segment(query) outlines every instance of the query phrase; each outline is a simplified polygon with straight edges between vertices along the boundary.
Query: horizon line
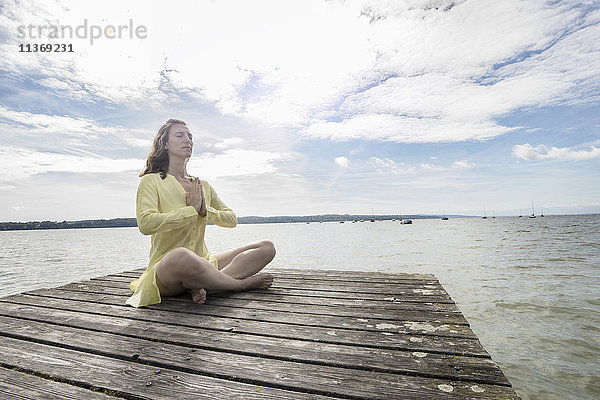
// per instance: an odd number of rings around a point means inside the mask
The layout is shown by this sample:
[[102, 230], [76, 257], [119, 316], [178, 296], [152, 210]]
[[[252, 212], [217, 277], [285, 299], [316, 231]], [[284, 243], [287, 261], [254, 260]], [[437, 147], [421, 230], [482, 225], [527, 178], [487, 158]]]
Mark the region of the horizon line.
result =
[[[444, 217], [442, 216], [460, 218], [481, 218], [483, 215], [453, 214], [423, 214], [419, 213], [407, 214], [347, 214], [327, 213], [329, 214], [288, 215], [263, 216], [257, 215], [253, 215], [237, 216], [237, 218], [295, 218], [329, 216], [357, 216], [369, 218], [382, 217], [415, 217], [419, 216], [424, 217]], [[46, 222], [52, 222], [56, 223], [67, 222], [98, 221], [109, 221], [123, 219], [136, 219], [136, 217], [115, 217], [111, 218], [96, 218], [69, 220], [40, 220], [18, 221], [0, 221], [0, 224], [11, 223], [23, 223]], [[575, 213], [553, 214], [544, 214], [545, 217], [552, 216], [565, 216], [588, 215], [600, 215], [600, 212], [594, 212], [590, 213]], [[509, 214], [486, 217], [489, 219], [494, 218], [515, 217], [519, 217], [519, 214]], [[521, 214], [522, 218], [531, 214]], [[541, 216], [543, 214], [534, 214], [537, 216]]]

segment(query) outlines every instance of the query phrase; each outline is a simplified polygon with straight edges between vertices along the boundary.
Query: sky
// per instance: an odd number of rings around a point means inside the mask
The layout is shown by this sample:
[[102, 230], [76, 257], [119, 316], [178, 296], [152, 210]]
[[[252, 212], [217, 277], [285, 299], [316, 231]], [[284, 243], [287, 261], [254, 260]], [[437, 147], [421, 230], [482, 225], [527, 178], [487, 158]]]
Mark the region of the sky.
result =
[[[0, 2], [0, 221], [63, 220], [135, 217], [135, 197], [140, 174], [158, 128], [169, 118], [184, 119], [194, 136], [193, 155], [188, 164], [188, 173], [210, 181], [222, 200], [240, 216], [310, 215], [330, 213], [512, 215], [531, 213], [532, 202], [537, 214], [600, 213], [600, 1], [474, 0], [314, 1], [196, 1], [146, 2], [14, 1]], [[69, 51], [35, 52], [32, 45], [50, 44]]]

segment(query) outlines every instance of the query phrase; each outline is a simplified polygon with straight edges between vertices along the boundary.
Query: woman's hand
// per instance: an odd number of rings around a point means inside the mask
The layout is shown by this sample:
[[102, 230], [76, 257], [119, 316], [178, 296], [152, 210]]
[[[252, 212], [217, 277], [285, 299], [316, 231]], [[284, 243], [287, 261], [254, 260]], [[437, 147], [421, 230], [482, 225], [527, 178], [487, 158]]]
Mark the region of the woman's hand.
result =
[[192, 182], [192, 187], [191, 192], [186, 192], [186, 204], [193, 206], [201, 217], [206, 217], [206, 207], [205, 203], [204, 194], [200, 180], [198, 178], [194, 178]]

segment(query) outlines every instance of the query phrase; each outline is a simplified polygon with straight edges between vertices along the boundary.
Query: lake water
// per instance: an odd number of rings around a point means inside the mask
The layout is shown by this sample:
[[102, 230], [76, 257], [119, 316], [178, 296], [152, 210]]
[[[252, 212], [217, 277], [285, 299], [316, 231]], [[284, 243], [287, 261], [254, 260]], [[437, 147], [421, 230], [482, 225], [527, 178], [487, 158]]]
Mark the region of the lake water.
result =
[[[430, 273], [435, 274], [468, 320], [484, 346], [506, 374], [522, 399], [600, 399], [600, 215], [550, 216], [543, 218], [502, 218], [486, 219], [415, 220], [411, 226], [390, 221], [355, 223], [268, 224], [240, 225], [233, 230], [211, 226], [207, 228], [207, 243], [211, 252], [219, 252], [261, 239], [271, 239], [276, 245], [278, 252], [273, 267], [293, 268]], [[32, 289], [56, 286], [97, 276], [145, 267], [151, 240], [138, 232], [137, 228], [27, 231], [0, 232], [0, 297]]]

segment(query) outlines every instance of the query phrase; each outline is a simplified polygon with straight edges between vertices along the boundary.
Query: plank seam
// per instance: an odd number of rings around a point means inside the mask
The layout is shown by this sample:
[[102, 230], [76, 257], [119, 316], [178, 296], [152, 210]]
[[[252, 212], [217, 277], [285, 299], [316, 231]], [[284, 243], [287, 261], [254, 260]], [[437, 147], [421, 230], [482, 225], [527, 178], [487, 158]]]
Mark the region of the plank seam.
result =
[[[340, 317], [340, 315], [332, 313], [339, 307], [335, 306], [319, 305], [317, 307], [331, 308], [326, 313], [318, 312], [287, 311], [273, 310], [262, 304], [258, 307], [249, 307], [244, 305], [244, 301], [240, 300], [241, 305], [213, 304], [208, 303], [206, 305], [238, 309], [251, 310], [268, 311], [285, 312], [291, 314], [295, 314], [308, 315], [312, 316], [317, 315]], [[391, 311], [400, 311], [425, 312], [432, 315], [440, 315], [444, 317], [451, 315], [463, 317], [461, 313], [457, 311], [442, 311], [395, 308]], [[128, 295], [107, 293], [84, 290], [80, 290], [73, 288], [57, 288], [57, 290], [66, 292], [91, 293], [128, 298]], [[190, 303], [190, 301], [179, 298], [175, 296], [168, 296], [169, 301], [173, 301], [179, 303]], [[393, 315], [388, 318], [378, 317], [368, 317], [372, 320], [388, 321], [397, 320]], [[348, 306], [344, 306], [345, 309], [357, 309], [356, 312], [363, 311], [371, 307]], [[358, 313], [355, 315], [343, 315], [343, 317], [356, 318], [363, 318], [365, 313]], [[52, 296], [31, 292], [24, 294], [39, 296], [54, 298], [61, 298]], [[460, 325], [471, 325], [467, 322], [453, 322], [453, 324]], [[255, 299], [251, 300], [268, 304], [271, 301]], [[297, 304], [290, 302], [275, 302], [285, 304]], [[220, 298], [227, 298], [227, 296], [214, 296]], [[382, 308], [381, 310], [375, 309], [372, 311], [379, 311], [386, 310]], [[311, 304], [305, 304], [308, 306], [314, 306]]]
[[[426, 348], [410, 347], [405, 347], [400, 345], [392, 346], [379, 345], [370, 343], [351, 343], [332, 340], [310, 339], [286, 336], [282, 335], [258, 333], [243, 331], [235, 331], [241, 334], [260, 337], [273, 338], [288, 340], [295, 340], [313, 343], [322, 343], [355, 347], [373, 349], [408, 351], [421, 351], [433, 354], [461, 356], [487, 359], [491, 360], [491, 356], [486, 352], [485, 354], [464, 352], [456, 352]], [[32, 321], [73, 328], [83, 329], [77, 326], [65, 323], [54, 322], [19, 316], [0, 314], [6, 317]], [[172, 326], [182, 326], [190, 328], [197, 328], [199, 327], [189, 325], [159, 322], [153, 320], [135, 319], [137, 321], [150, 322], [163, 325]], [[151, 339], [143, 338], [154, 342], [181, 345], [187, 347], [195, 346], [182, 342], [157, 339]], [[139, 336], [126, 334], [118, 332], [108, 332], [104, 330], [96, 329], [88, 327], [87, 330], [103, 333], [109, 333], [134, 338], [140, 338]], [[200, 327], [202, 329], [219, 332], [229, 332], [231, 330], [207, 327]], [[106, 316], [105, 314], [78, 311], [79, 313], [86, 314]], [[110, 316], [113, 318], [118, 318], [128, 320], [132, 319], [128, 317], [116, 316]], [[62, 310], [64, 309], [47, 307], [37, 305], [28, 305], [43, 308], [48, 308]], [[469, 338], [460, 338], [465, 340], [478, 341], [477, 339]], [[423, 336], [420, 334], [412, 334], [406, 336]], [[10, 303], [21, 305], [21, 303]]]
[[[283, 276], [279, 275], [277, 272], [271, 271], [270, 273], [275, 274], [276, 280], [305, 282], [312, 281], [326, 283], [351, 283], [374, 284], [389, 285], [414, 286], [420, 286], [439, 289], [443, 288], [441, 284], [434, 280], [410, 279], [411, 278], [396, 280], [385, 280], [385, 278], [374, 280], [366, 278], [362, 279], [356, 278], [342, 278], [336, 279], [328, 277], [326, 278], [302, 277], [293, 277], [289, 275]], [[103, 276], [89, 278], [93, 279], [114, 280], [108, 278], [125, 278], [135, 280], [141, 276], [138, 274], [110, 274]]]
[[[304, 327], [314, 327], [332, 329], [336, 329], [348, 331], [375, 332], [379, 333], [388, 332], [384, 329], [366, 328], [356, 328], [340, 326], [322, 325], [316, 324], [312, 325], [308, 325], [304, 323], [300, 323], [277, 321], [273, 321], [262, 319], [248, 318], [244, 318], [237, 316], [218, 315], [194, 312], [189, 312], [182, 310], [175, 311], [162, 309], [157, 306], [149, 306], [146, 308], [155, 311], [173, 313], [177, 314], [200, 315], [218, 318], [230, 319], [237, 322], [241, 320], [248, 321], [272, 323]], [[108, 305], [113, 307], [130, 308], [130, 306], [123, 304], [116, 304], [89, 300], [67, 299], [46, 295], [41, 295], [28, 293], [24, 293], [25, 296], [43, 298], [50, 298], [64, 301], [68, 301]], [[432, 334], [425, 332], [420, 332], [420, 334], [428, 336], [463, 338], [476, 338], [471, 336], [459, 335], [454, 335], [451, 333], [442, 335], [436, 334]], [[419, 321], [407, 320], [403, 322], [414, 322], [433, 323], [430, 321]], [[452, 324], [468, 327], [471, 325], [468, 323], [460, 323]], [[0, 301], [19, 304], [18, 302], [5, 300], [0, 299]], [[44, 307], [56, 309], [62, 308], [40, 305], [40, 307]], [[440, 325], [449, 325], [446, 323], [440, 323]], [[87, 312], [93, 314], [99, 313]], [[307, 314], [311, 316], [316, 314]]]
[[0, 367], [35, 376], [51, 381], [63, 383], [93, 391], [102, 393], [112, 397], [121, 398], [129, 400], [152, 400], [146, 397], [142, 397], [129, 393], [113, 389], [104, 388], [90, 384], [90, 383], [67, 379], [42, 373], [32, 370], [9, 364], [0, 361]]
[[[328, 270], [310, 269], [300, 269], [278, 268], [270, 266], [263, 271], [270, 273], [276, 273], [289, 276], [304, 276], [303, 271], [307, 274], [316, 273], [316, 276], [322, 276], [326, 278], [345, 278], [349, 276], [357, 279], [362, 278], [390, 279], [411, 280], [411, 279], [429, 281], [436, 281], [438, 280], [434, 274], [429, 273], [393, 272], [371, 271]], [[138, 274], [138, 276], [146, 270], [146, 267], [132, 270], [109, 274], [108, 275], [115, 275]]]
[[[244, 378], [180, 366], [154, 361], [140, 359], [136, 353], [133, 357], [123, 356], [116, 354], [54, 342], [41, 339], [34, 339], [15, 334], [0, 332], [0, 336], [4, 336], [16, 339], [74, 351], [126, 361], [174, 371], [182, 372], [240, 383], [263, 387], [278, 389], [300, 393], [313, 394], [326, 396], [343, 399], [356, 400], [369, 400], [368, 397], [338, 393], [323, 390], [311, 389], [298, 386], [278, 384], [270, 381], [263, 381], [256, 379]], [[48, 379], [71, 384], [94, 390], [96, 387], [88, 383], [67, 380], [63, 378], [48, 376]], [[137, 400], [149, 400], [145, 397], [141, 397], [123, 392], [117, 391], [117, 393], [132, 396], [123, 398]], [[30, 370], [24, 370], [23, 372], [31, 371], [32, 374], [45, 378], [47, 375]], [[9, 364], [0, 363], [0, 366], [5, 366], [14, 367]], [[113, 389], [98, 388], [100, 391], [107, 390], [111, 391]]]
[[[290, 289], [302, 291], [304, 290], [307, 291], [331, 293], [362, 294], [377, 294], [393, 296], [398, 295], [403, 295], [396, 293], [387, 293], [372, 292], [365, 288], [359, 288], [363, 290], [351, 291], [353, 290], [339, 290], [328, 288], [330, 289], [307, 288], [303, 287], [273, 286], [273, 288], [280, 289]], [[98, 278], [91, 278], [90, 281], [95, 282], [101, 281], [104, 282], [109, 282], [119, 284], [125, 284], [128, 282], [122, 281], [117, 281], [108, 279], [104, 279], [102, 277]], [[450, 299], [450, 296], [444, 291], [447, 294], [442, 294], [434, 295], [438, 297]]]
[[[383, 307], [391, 305], [403, 305], [415, 303], [420, 304], [424, 304], [420, 302], [381, 300], [369, 300], [369, 301], [381, 303], [375, 306], [363, 306], [359, 303], [352, 305], [343, 305], [337, 306], [308, 303], [303, 303], [292, 301], [288, 301], [257, 298], [249, 299], [232, 297], [219, 293], [211, 293], [208, 297], [225, 298], [242, 302], [247, 301], [253, 301], [265, 303], [272, 303], [289, 304], [313, 306], [336, 308], [343, 307], [352, 309], [356, 308], [362, 310], [366, 309], [400, 311], [420, 311], [444, 313], [456, 314], [463, 315], [459, 310], [447, 310], [441, 311], [399, 307], [391, 308]], [[56, 287], [54, 290], [80, 292], [87, 293], [108, 294], [116, 296], [129, 296], [129, 294], [118, 294], [106, 293], [92, 289], [83, 289], [72, 287], [63, 287]], [[188, 300], [184, 300], [177, 296], [168, 296], [169, 300], [180, 302], [188, 302]], [[103, 287], [108, 287], [118, 289], [124, 289], [119, 287], [96, 285]], [[226, 305], [220, 305], [218, 306], [230, 307]], [[240, 306], [240, 308], [251, 308], [249, 307], [244, 307]], [[440, 303], [443, 304], [454, 304], [452, 303]], [[35, 292], [28, 292], [33, 294]], [[306, 296], [300, 296], [304, 298]]]
[[[457, 376], [440, 373], [436, 374], [418, 371], [404, 370], [396, 370], [373, 366], [368, 367], [354, 366], [348, 364], [311, 360], [301, 360], [242, 351], [213, 348], [208, 346], [186, 344], [182, 345], [173, 341], [163, 341], [93, 330], [98, 332], [127, 337], [132, 337], [138, 340], [176, 345], [182, 347], [197, 349], [261, 358], [305, 364], [340, 368], [350, 370], [381, 372], [395, 375], [412, 376], [461, 382], [487, 384], [494, 386], [502, 386], [511, 387], [510, 383], [498, 382], [482, 378]], [[0, 336], [4, 336], [20, 340], [97, 355], [158, 367], [217, 378], [263, 386], [330, 396], [339, 394], [325, 391], [313, 392], [313, 389], [308, 389], [301, 387], [274, 384], [268, 381], [262, 381], [257, 379], [241, 378], [225, 374], [221, 374], [169, 364], [157, 361], [141, 360], [137, 354], [132, 357], [125, 356], [109, 352], [81, 347], [38, 338], [34, 338], [12, 333], [0, 332]], [[364, 397], [341, 397], [362, 399]]]
[[[455, 304], [455, 303], [448, 294], [448, 299], [439, 299], [426, 300], [422, 298], [404, 299], [401, 301], [409, 303], [418, 303], [447, 304]], [[300, 290], [307, 290], [309, 294], [285, 294], [285, 296], [308, 297], [314, 297], [326, 299], [348, 299], [344, 297], [336, 297], [324, 295], [329, 292], [323, 290], [324, 294], [319, 293], [317, 294], [311, 294], [309, 290], [305, 289], [292, 288], [288, 288], [287, 289]], [[94, 282], [103, 282], [112, 283], [112, 285], [103, 285], [98, 283], [99, 286], [103, 286], [123, 289], [125, 285], [118, 285], [126, 282], [120, 282], [114, 281], [93, 279]], [[282, 296], [283, 294], [267, 290], [255, 290], [252, 292], [273, 296]], [[379, 300], [366, 298], [361, 298], [364, 300], [377, 301], [383, 301]], [[343, 293], [350, 294], [351, 292], [339, 291], [335, 293]], [[278, 287], [273, 287], [273, 289], [285, 289], [287, 288]], [[391, 296], [394, 294], [385, 294], [381, 293], [381, 295], [387, 296], [387, 295]], [[365, 294], [370, 294], [367, 292], [362, 292]], [[360, 297], [356, 297], [357, 299], [361, 299]], [[85, 281], [80, 283], [85, 284]], [[399, 295], [397, 294], [393, 296]]]

